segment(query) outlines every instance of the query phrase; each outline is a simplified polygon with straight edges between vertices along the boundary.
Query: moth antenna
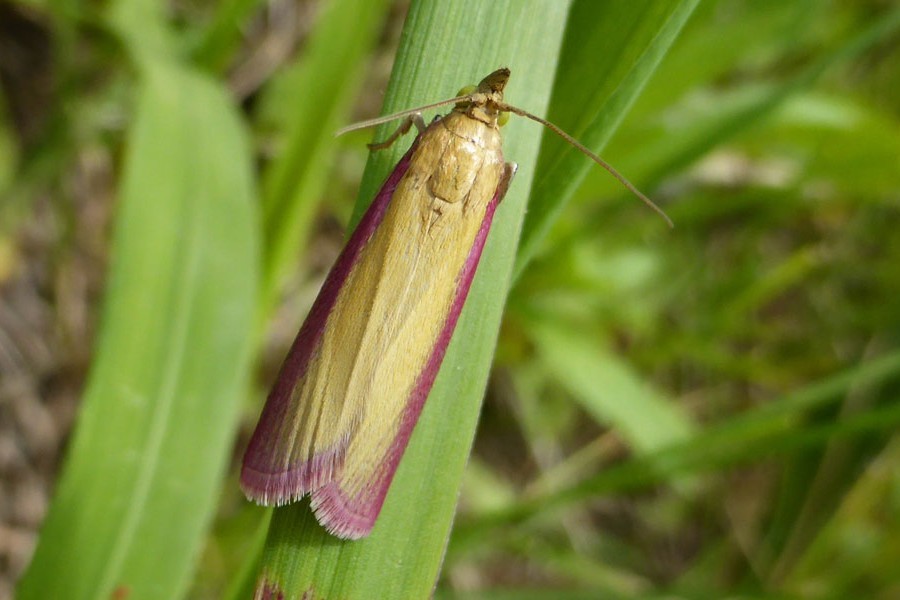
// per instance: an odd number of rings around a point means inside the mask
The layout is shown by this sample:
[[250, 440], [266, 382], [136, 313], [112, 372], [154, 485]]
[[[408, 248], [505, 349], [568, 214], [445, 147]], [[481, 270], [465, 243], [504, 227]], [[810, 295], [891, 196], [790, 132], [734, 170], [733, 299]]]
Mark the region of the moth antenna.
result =
[[542, 118], [517, 107], [498, 102], [497, 108], [528, 118], [545, 126], [558, 135], [610, 173], [616, 179], [627, 189], [662, 218], [670, 228], [674, 228], [674, 224], [670, 217], [656, 204], [641, 192], [627, 179], [608, 163], [595, 154], [573, 137], [554, 124]]
[[474, 98], [472, 93], [452, 98], [395, 113], [358, 122], [344, 127], [335, 132], [335, 137], [354, 131], [372, 127], [412, 115], [424, 111], [454, 103], [470, 101]]

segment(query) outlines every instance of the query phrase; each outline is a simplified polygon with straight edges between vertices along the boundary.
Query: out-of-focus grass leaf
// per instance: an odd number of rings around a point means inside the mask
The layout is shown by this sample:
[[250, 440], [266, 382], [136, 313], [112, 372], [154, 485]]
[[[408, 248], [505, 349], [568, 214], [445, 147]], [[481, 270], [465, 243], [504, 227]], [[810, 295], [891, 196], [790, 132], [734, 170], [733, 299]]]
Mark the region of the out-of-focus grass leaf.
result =
[[106, 17], [108, 24], [116, 30], [125, 41], [128, 51], [135, 57], [145, 57], [154, 61], [163, 58], [175, 59], [178, 53], [176, 38], [166, 21], [165, 4], [151, 0], [119, 0], [110, 3], [107, 8]]
[[[742, 135], [742, 142], [752, 151], [758, 151], [765, 143], [793, 154], [801, 162], [806, 181], [827, 180], [846, 196], [863, 202], [885, 195], [890, 195], [896, 188], [896, 179], [881, 167], [900, 154], [900, 138], [894, 131], [893, 116], [864, 103], [811, 91], [791, 98], [764, 125]], [[801, 145], [810, 149], [805, 151], [800, 150]]]
[[[582, 590], [568, 590], [550, 589], [546, 590], [534, 589], [520, 589], [516, 588], [508, 589], [489, 589], [473, 592], [463, 592], [441, 591], [434, 597], [438, 600], [595, 600], [600, 597], [610, 600], [618, 600], [619, 596], [606, 594], [598, 596], [598, 590], [594, 589]], [[640, 596], [648, 600], [651, 596]]]
[[[596, 2], [582, 0], [573, 4], [548, 118], [596, 152], [604, 146], [657, 67], [697, 4], [697, 0], [640, 0], [636, 2]], [[588, 170], [597, 166], [555, 136], [544, 136], [539, 163], [539, 178], [535, 183], [523, 232], [517, 267], [518, 274], [536, 252], [539, 245]], [[584, 81], [603, 81], [601, 86], [585, 86]]]
[[[785, 465], [784, 484], [779, 487], [774, 515], [766, 536], [758, 552], [757, 564], [769, 585], [780, 585], [796, 566], [813, 541], [832, 517], [850, 490], [857, 485], [860, 471], [887, 446], [892, 436], [896, 437], [893, 428], [885, 427], [882, 431], [876, 430], [863, 438], [848, 438], [837, 436], [822, 447], [814, 447], [798, 453]], [[827, 419], [834, 422], [837, 429], [855, 420], [880, 411], [886, 403], [896, 405], [895, 401], [884, 399], [895, 393], [896, 387], [863, 380], [854, 385], [845, 396], [841, 405], [827, 412]]]
[[19, 598], [108, 598], [119, 592], [130, 599], [179, 597], [186, 588], [203, 535], [213, 513], [241, 395], [246, 390], [257, 283], [256, 214], [247, 140], [228, 97], [204, 78], [163, 62], [142, 63], [134, 124], [130, 133], [116, 221], [113, 256], [96, 356], [62, 479], [45, 523], [34, 559], [19, 589]]
[[[305, 593], [344, 598], [426, 598], [433, 590], [455, 508], [460, 480], [470, 449], [505, 298], [524, 202], [536, 157], [539, 134], [532, 124], [513, 120], [505, 129], [504, 155], [520, 164], [519, 174], [498, 213], [476, 280], [439, 376], [408, 447], [372, 535], [362, 541], [344, 542], [326, 534], [310, 515], [307, 502], [276, 510], [263, 562], [263, 581], [276, 586], [288, 597], [300, 597]], [[507, 65], [513, 70], [506, 97], [539, 112], [546, 106], [568, 4], [549, 0], [500, 1], [449, 2], [422, 1], [411, 4], [384, 109], [385, 113], [452, 96], [461, 86], [476, 81], [497, 67]], [[368, 202], [409, 142], [405, 140], [389, 150], [373, 154], [363, 181], [359, 212]], [[379, 139], [396, 124], [390, 124], [374, 135]]]
[[247, 19], [255, 10], [266, 4], [261, 0], [225, 0], [215, 5], [215, 13], [210, 23], [201, 33], [193, 44], [192, 53], [196, 64], [216, 72], [222, 71], [228, 65], [228, 61], [232, 56], [240, 42]]
[[[900, 25], [900, 9], [875, 22], [866, 30], [848, 35], [844, 42], [805, 68], [777, 83], [748, 83], [729, 90], [698, 90], [675, 107], [669, 108], [664, 121], [651, 119], [651, 125], [642, 124], [623, 134], [623, 139], [611, 141], [610, 148], [618, 166], [639, 181], [656, 182], [692, 163], [718, 145], [739, 135], [766, 119], [775, 117], [779, 109], [790, 106], [790, 101], [813, 85], [823, 73], [889, 37]], [[616, 190], [616, 184], [590, 173], [591, 186], [588, 194], [609, 193]], [[689, 219], [691, 207], [678, 207], [671, 212], [676, 218], [684, 211]], [[666, 80], [658, 82], [661, 88], [670, 89]], [[766, 147], [771, 148], [776, 140], [766, 139]]]
[[[11, 127], [11, 123], [7, 117], [6, 105], [0, 97], [0, 194], [5, 196], [5, 192], [12, 182], [12, 177], [18, 161], [18, 152]], [[2, 215], [4, 208], [0, 208], [0, 215]]]
[[270, 524], [272, 511], [265, 511], [263, 518], [259, 519], [253, 534], [252, 543], [249, 545], [250, 549], [240, 569], [231, 579], [227, 590], [223, 597], [230, 600], [243, 600], [253, 596], [258, 573], [260, 560], [267, 536], [268, 528]]
[[[897, 490], [900, 485], [900, 473], [895, 466], [900, 463], [900, 439], [895, 435], [882, 454], [867, 467], [829, 525], [823, 529], [802, 563], [783, 584], [784, 588], [801, 594], [808, 581], [827, 581], [829, 590], [835, 597], [851, 597], [871, 590], [874, 597], [880, 589], [880, 578], [886, 578], [889, 584], [898, 582], [898, 575], [893, 569], [900, 550], [895, 533], [900, 525], [900, 509], [897, 498]], [[833, 564], [841, 564], [840, 569], [835, 569]]]
[[546, 496], [523, 501], [495, 513], [476, 518], [457, 527], [461, 543], [470, 543], [472, 534], [477, 531], [482, 535], [484, 528], [519, 521], [538, 514], [546, 514], [551, 509], [586, 500], [597, 495], [624, 491], [670, 479], [682, 474], [698, 473], [725, 466], [771, 457], [800, 448], [825, 444], [833, 436], [848, 437], [892, 430], [900, 420], [900, 406], [877, 407], [841, 422], [806, 423], [801, 434], [796, 429], [798, 423], [805, 423], [811, 411], [833, 405], [855, 386], [879, 384], [900, 377], [900, 353], [895, 352], [829, 378], [774, 402], [696, 434], [689, 439], [616, 466], [563, 490], [556, 491]]
[[615, 356], [586, 334], [548, 321], [538, 323], [531, 331], [537, 354], [541, 357], [550, 372], [573, 396], [588, 414], [603, 424], [611, 426], [639, 453], [651, 452], [687, 438], [693, 430], [692, 422], [670, 401], [644, 383]]
[[386, 0], [333, 0], [327, 3], [300, 59], [269, 83], [260, 100], [259, 119], [264, 127], [276, 131], [283, 148], [277, 159], [269, 166], [263, 176], [264, 277], [263, 284], [263, 308], [271, 306], [283, 283], [296, 268], [297, 257], [311, 227], [318, 201], [325, 190], [331, 170], [336, 144], [334, 133], [341, 125], [360, 86], [365, 56], [374, 42], [388, 5]]

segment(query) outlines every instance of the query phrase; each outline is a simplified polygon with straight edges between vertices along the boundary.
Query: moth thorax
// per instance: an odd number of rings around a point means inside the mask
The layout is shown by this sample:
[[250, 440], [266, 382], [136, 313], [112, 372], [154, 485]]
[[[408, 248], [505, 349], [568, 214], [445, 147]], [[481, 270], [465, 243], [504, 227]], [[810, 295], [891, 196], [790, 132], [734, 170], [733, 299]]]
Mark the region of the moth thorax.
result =
[[491, 127], [497, 127], [502, 113], [489, 103], [478, 103], [476, 104], [470, 104], [465, 107], [465, 112], [468, 116], [484, 123]]

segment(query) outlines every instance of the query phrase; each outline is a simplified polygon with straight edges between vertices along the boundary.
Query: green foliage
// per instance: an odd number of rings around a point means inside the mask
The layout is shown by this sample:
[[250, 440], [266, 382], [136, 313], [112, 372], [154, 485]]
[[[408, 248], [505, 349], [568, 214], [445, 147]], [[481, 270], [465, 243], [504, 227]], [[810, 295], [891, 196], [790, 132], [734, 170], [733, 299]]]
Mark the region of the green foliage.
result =
[[[0, 102], [0, 190], [9, 191], [0, 237], [26, 221], [41, 191], [57, 191], [78, 154], [89, 148], [113, 156], [115, 214], [101, 323], [77, 424], [32, 564], [18, 587], [21, 598], [106, 598], [249, 597], [261, 572], [293, 598], [428, 598], [437, 580], [440, 598], [753, 597], [889, 597], [898, 587], [897, 392], [900, 381], [900, 251], [897, 166], [900, 12], [880, 2], [595, 0], [416, 0], [404, 12], [385, 1], [333, 0], [318, 2], [300, 47], [247, 70], [267, 43], [257, 37], [264, 2], [230, 0], [177, 7], [174, 17], [153, 1], [110, 3], [101, 13], [78, 3], [28, 7], [45, 20], [55, 42], [59, 96], [42, 139], [18, 148], [12, 122], [13, 97]], [[234, 440], [251, 425], [272, 375], [251, 383], [252, 365], [279, 362], [329, 262], [326, 226], [333, 214], [346, 222], [369, 134], [349, 135], [342, 149], [332, 137], [359, 95], [379, 96], [379, 66], [402, 30], [382, 110], [387, 113], [443, 99], [502, 64], [513, 69], [506, 100], [557, 123], [602, 155], [669, 212], [677, 226], [671, 231], [592, 162], [531, 121], [514, 117], [505, 129], [504, 153], [521, 168], [498, 216], [454, 340], [371, 538], [347, 543], [323, 533], [303, 502], [271, 512], [249, 507], [237, 491]], [[353, 214], [358, 218], [408, 142], [370, 155]], [[8, 269], [13, 238], [0, 238], [0, 279]], [[273, 356], [261, 350], [269, 322], [279, 323]], [[274, 309], [287, 292], [290, 318], [278, 318]]]
[[183, 594], [190, 580], [192, 562], [215, 509], [216, 496], [231, 444], [231, 435], [248, 377], [253, 310], [256, 302], [257, 236], [248, 146], [233, 108], [220, 89], [202, 77], [162, 62], [143, 63], [121, 183], [113, 251], [100, 339], [62, 478], [29, 571], [19, 588], [19, 598], [109, 598], [117, 589], [126, 589], [131, 597], [176, 597]]

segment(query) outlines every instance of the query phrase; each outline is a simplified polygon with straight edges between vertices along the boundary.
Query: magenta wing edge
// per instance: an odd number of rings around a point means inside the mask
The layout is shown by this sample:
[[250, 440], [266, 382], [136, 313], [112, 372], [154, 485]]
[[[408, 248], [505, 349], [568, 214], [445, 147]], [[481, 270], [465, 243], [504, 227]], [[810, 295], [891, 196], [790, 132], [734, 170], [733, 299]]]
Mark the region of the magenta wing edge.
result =
[[411, 157], [418, 144], [419, 136], [391, 173], [360, 221], [325, 280], [319, 294], [286, 357], [264, 407], [243, 459], [240, 484], [247, 497], [262, 505], [279, 505], [295, 501], [320, 485], [324, 474], [332, 472], [341, 460], [343, 448], [318, 456], [284, 470], [282, 453], [286, 451], [284, 440], [279, 439], [279, 424], [283, 421], [290, 406], [291, 395], [297, 381], [305, 375], [310, 360], [319, 344], [328, 317], [347, 278], [363, 249], [381, 223], [398, 184], [408, 169]]
[[507, 180], [499, 186], [486, 209], [484, 218], [465, 262], [458, 276], [458, 283], [455, 296], [442, 329], [435, 341], [435, 345], [408, 399], [402, 422], [392, 443], [386, 459], [361, 496], [352, 497], [347, 496], [337, 483], [332, 480], [311, 493], [311, 505], [319, 522], [332, 534], [348, 539], [358, 539], [370, 533], [380, 512], [392, 480], [437, 375], [468, 294], [492, 223], [495, 211], [507, 189]]

